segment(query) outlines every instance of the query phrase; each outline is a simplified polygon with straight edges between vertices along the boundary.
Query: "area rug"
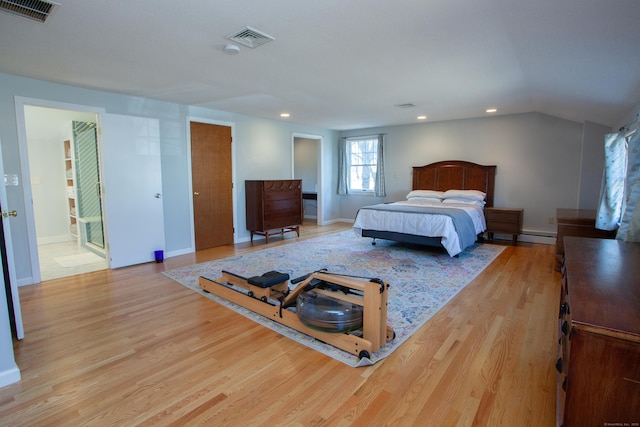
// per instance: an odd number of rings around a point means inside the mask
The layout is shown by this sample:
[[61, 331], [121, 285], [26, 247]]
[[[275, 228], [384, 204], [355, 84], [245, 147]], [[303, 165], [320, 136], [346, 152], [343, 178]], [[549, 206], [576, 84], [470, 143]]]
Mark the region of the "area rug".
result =
[[[375, 246], [371, 244], [371, 239], [359, 237], [351, 230], [264, 249], [245, 254], [198, 264], [164, 272], [166, 276], [216, 302], [246, 317], [286, 336], [351, 366], [366, 366], [382, 360], [394, 351], [480, 273], [504, 250], [503, 246], [477, 243], [452, 259], [443, 249], [400, 244], [393, 242], [378, 240]], [[389, 282], [388, 320], [397, 336], [367, 358], [360, 359], [356, 356], [306, 335], [202, 290], [197, 283], [200, 276], [212, 279], [220, 278], [222, 269], [246, 277], [256, 276], [272, 270], [289, 274], [292, 279], [324, 268], [330, 272], [358, 276], [379, 278]]]

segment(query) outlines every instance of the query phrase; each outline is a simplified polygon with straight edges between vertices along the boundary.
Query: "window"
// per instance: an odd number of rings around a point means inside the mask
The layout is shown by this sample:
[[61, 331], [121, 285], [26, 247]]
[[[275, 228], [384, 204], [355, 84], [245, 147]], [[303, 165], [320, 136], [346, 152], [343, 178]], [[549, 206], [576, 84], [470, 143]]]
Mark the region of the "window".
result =
[[349, 167], [349, 174], [348, 187], [349, 191], [354, 192], [358, 191], [373, 192], [375, 188], [377, 163], [378, 159], [378, 137], [366, 139], [347, 139], [347, 156]]
[[342, 138], [339, 145], [339, 172], [338, 189], [337, 193], [341, 195], [363, 193], [369, 194], [373, 193], [376, 197], [386, 197], [384, 177], [383, 145], [384, 135], [374, 135], [376, 136], [346, 138]]

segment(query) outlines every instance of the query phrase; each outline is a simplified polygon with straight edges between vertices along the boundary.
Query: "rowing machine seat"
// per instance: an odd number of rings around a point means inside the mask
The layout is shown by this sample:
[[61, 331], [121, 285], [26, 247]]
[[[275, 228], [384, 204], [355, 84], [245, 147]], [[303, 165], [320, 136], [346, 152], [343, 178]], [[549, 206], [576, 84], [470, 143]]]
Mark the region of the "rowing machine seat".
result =
[[247, 283], [262, 288], [268, 288], [286, 281], [290, 278], [289, 274], [285, 273], [281, 273], [277, 271], [270, 271], [259, 276], [254, 276], [247, 279]]

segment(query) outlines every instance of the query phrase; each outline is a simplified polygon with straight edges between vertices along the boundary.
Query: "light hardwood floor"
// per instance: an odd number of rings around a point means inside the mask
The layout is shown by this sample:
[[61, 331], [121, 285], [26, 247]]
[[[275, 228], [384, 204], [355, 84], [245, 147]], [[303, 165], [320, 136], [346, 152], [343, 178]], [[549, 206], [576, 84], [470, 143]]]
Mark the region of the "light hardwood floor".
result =
[[[557, 321], [560, 275], [554, 271], [553, 246], [521, 243], [516, 247], [509, 246], [495, 261], [421, 329], [384, 361], [367, 368], [352, 368], [290, 340], [200, 296], [160, 274], [164, 270], [262, 248], [264, 243], [217, 248], [165, 260], [164, 264], [153, 263], [116, 270], [94, 272], [20, 288], [26, 337], [14, 346], [23, 381], [0, 389], [0, 426], [131, 426], [136, 425], [285, 426], [552, 426], [555, 422], [555, 372]], [[302, 239], [347, 228], [347, 223], [321, 227], [306, 224], [300, 233]], [[295, 238], [295, 233], [284, 239], [272, 238], [268, 246], [286, 244]]]

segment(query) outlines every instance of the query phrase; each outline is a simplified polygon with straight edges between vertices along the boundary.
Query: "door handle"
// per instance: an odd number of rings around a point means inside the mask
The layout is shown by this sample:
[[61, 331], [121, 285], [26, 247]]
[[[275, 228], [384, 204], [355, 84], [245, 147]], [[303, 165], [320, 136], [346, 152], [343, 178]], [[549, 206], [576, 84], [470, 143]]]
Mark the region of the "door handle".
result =
[[7, 218], [11, 216], [13, 217], [17, 217], [17, 211], [15, 210], [11, 210], [13, 211], [2, 211], [2, 216], [3, 218]]
[[156, 193], [155, 192], [154, 197], [159, 199], [160, 197], [161, 199], [161, 195], [160, 193]]
[[194, 196], [197, 196], [201, 193], [198, 192], [194, 192]]

